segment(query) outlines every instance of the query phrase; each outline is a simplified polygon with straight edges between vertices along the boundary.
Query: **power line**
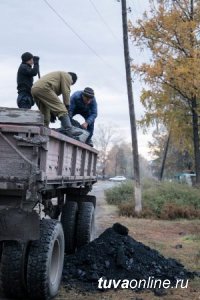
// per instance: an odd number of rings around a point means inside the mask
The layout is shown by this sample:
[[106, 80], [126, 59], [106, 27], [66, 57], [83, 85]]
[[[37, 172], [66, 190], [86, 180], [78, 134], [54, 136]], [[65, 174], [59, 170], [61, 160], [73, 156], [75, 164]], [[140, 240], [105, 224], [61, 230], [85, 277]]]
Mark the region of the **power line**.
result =
[[115, 34], [109, 25], [105, 20], [102, 15], [99, 11], [96, 6], [93, 2], [94, 1], [90, 0], [89, 1], [93, 7], [96, 12], [99, 16], [103, 23], [105, 25], [112, 35], [117, 42], [120, 42], [120, 46], [122, 47], [121, 41], [119, 39]]
[[116, 69], [111, 65], [104, 60], [88, 43], [80, 36], [66, 20], [59, 14], [56, 10], [47, 0], [43, 0], [46, 4], [56, 15], [64, 24], [67, 28], [71, 30], [76, 36], [86, 47], [108, 67], [115, 71], [119, 73], [120, 71]]

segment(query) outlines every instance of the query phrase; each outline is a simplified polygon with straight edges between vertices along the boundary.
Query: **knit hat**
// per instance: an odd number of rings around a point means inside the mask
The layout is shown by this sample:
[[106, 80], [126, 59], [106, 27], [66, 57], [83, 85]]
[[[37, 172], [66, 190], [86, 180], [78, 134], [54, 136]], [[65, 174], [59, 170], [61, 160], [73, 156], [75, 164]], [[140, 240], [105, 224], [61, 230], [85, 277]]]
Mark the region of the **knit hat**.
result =
[[83, 92], [83, 95], [89, 98], [93, 98], [94, 96], [94, 90], [92, 88], [88, 87], [86, 87]]
[[22, 62], [26, 62], [33, 58], [33, 56], [30, 52], [26, 52], [24, 53], [23, 53], [21, 57], [22, 61]]
[[76, 73], [70, 72], [67, 73], [70, 74], [72, 78], [73, 84], [75, 84], [75, 82], [76, 82], [78, 77], [77, 77]]

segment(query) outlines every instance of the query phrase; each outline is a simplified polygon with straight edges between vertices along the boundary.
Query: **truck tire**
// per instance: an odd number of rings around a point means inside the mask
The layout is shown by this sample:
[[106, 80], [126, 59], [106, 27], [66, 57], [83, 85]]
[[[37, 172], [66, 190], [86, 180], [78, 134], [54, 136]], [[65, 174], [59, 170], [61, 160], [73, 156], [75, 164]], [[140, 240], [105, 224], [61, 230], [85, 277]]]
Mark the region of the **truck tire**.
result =
[[25, 244], [20, 243], [16, 241], [5, 241], [3, 247], [2, 251], [1, 270], [1, 278], [3, 291], [6, 297], [10, 298], [21, 299], [25, 297], [26, 295], [25, 272], [26, 260], [25, 261], [26, 254], [26, 250], [27, 248]]
[[75, 244], [76, 223], [77, 217], [78, 208], [78, 204], [76, 202], [72, 201], [67, 201], [63, 207], [62, 211], [61, 220], [61, 221], [63, 228], [65, 239], [65, 253], [67, 254], [71, 254], [75, 252], [76, 245]]
[[87, 244], [93, 239], [94, 233], [94, 205], [90, 202], [83, 202], [79, 203], [77, 222], [76, 235], [76, 244], [77, 248], [79, 248]]
[[3, 248], [3, 242], [0, 242], [0, 263], [1, 261]]
[[96, 206], [96, 196], [91, 195], [87, 195], [85, 196], [84, 197], [86, 202], [91, 202], [93, 205], [95, 209]]
[[27, 268], [27, 288], [30, 299], [45, 300], [53, 298], [58, 292], [61, 280], [63, 267], [64, 257], [64, 235], [61, 223], [55, 220], [47, 219], [42, 219], [40, 226], [40, 240], [35, 241], [31, 242], [29, 252]]

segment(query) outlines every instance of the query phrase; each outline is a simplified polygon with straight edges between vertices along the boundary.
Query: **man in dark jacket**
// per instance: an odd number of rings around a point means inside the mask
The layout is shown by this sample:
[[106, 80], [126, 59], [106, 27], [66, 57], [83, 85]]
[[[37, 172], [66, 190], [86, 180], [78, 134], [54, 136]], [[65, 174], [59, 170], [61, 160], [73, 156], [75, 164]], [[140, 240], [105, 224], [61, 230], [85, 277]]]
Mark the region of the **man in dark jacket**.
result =
[[37, 75], [39, 71], [39, 57], [37, 56], [33, 56], [30, 52], [26, 52], [21, 55], [22, 62], [19, 67], [17, 74], [17, 87], [18, 93], [17, 104], [19, 108], [31, 109], [31, 108], [34, 104], [34, 102], [31, 94], [31, 90], [33, 83], [33, 77]]
[[94, 129], [94, 123], [97, 116], [97, 103], [95, 97], [94, 92], [92, 88], [87, 87], [82, 91], [78, 91], [73, 94], [70, 98], [70, 101], [69, 114], [71, 118], [77, 114], [80, 114], [85, 120], [86, 121], [82, 124], [82, 128], [86, 129], [90, 134], [86, 142], [88, 145], [93, 146], [92, 140], [91, 139], [93, 135]]

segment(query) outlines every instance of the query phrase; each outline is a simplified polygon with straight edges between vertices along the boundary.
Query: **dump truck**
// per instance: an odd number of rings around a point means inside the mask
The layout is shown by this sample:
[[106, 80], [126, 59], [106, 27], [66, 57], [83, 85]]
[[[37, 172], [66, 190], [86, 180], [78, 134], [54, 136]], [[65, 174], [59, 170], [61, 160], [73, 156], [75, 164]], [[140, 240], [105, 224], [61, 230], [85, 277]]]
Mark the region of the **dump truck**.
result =
[[22, 109], [0, 108], [0, 237], [1, 259], [1, 278], [3, 290], [6, 297], [18, 299], [52, 299], [58, 292], [61, 280], [65, 254], [71, 254], [92, 240], [94, 233], [94, 225], [96, 198], [89, 193], [92, 189], [93, 184], [97, 181], [96, 166], [98, 151], [83, 143], [51, 129], [44, 127], [43, 117], [40, 112]]

